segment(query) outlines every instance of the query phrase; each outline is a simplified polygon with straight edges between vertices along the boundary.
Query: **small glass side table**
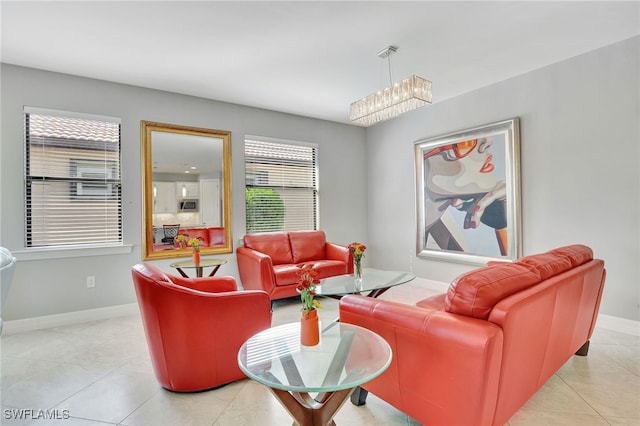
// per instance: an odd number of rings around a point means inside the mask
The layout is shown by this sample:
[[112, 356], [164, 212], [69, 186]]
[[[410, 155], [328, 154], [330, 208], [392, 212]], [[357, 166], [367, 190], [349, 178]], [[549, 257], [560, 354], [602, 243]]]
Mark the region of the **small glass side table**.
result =
[[222, 265], [227, 263], [227, 260], [221, 259], [201, 259], [200, 263], [197, 266], [192, 259], [190, 260], [175, 262], [171, 263], [169, 266], [176, 269], [182, 276], [186, 278], [190, 278], [182, 269], [196, 269], [196, 277], [203, 277], [203, 269], [206, 267], [213, 267], [213, 269], [209, 275], [210, 277], [215, 275], [215, 274]]
[[[250, 378], [266, 386], [295, 420], [298, 425], [335, 425], [333, 417], [351, 394], [354, 388], [373, 379], [383, 373], [391, 363], [392, 353], [390, 346], [382, 337], [367, 329], [347, 323], [330, 322], [321, 332], [320, 343], [315, 346], [301, 346], [300, 341], [300, 323], [296, 322], [267, 329], [253, 336], [242, 345], [238, 354], [238, 364], [242, 371]], [[309, 393], [317, 393], [314, 397]]]

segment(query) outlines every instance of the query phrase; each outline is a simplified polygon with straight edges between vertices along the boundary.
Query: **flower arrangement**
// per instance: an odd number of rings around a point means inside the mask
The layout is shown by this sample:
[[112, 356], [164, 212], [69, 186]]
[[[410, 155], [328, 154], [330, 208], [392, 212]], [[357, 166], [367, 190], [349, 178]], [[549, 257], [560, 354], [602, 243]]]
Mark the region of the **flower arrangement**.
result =
[[364, 258], [364, 253], [367, 247], [363, 244], [358, 242], [354, 242], [350, 244], [349, 243], [348, 248], [352, 255], [354, 260], [354, 276], [359, 279], [362, 277], [362, 270], [361, 263], [363, 256]]
[[192, 247], [193, 251], [199, 251], [200, 249], [200, 239], [198, 238], [192, 238], [188, 240], [187, 244], [191, 247]]
[[309, 313], [317, 308], [324, 308], [315, 297], [316, 293], [316, 284], [320, 282], [317, 277], [318, 273], [313, 268], [313, 264], [303, 264], [298, 266], [299, 270], [298, 272], [299, 280], [297, 289], [300, 293], [303, 306], [302, 311], [306, 317]]
[[186, 244], [188, 239], [186, 235], [182, 234], [178, 234], [175, 239], [180, 247], [184, 247]]

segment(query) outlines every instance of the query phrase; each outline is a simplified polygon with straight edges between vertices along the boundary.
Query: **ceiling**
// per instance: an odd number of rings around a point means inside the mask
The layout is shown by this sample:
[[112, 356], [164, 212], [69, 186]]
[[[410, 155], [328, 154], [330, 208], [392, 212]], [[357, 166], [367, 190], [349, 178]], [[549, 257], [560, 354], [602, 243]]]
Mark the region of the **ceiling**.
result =
[[[547, 2], [420, 1], [352, 2], [197, 1], [193, 2], [145, 1], [11, 1], [1, 0], [1, 60], [6, 63], [157, 89], [317, 118], [348, 123], [350, 103], [390, 84], [389, 65], [393, 82], [415, 73], [433, 82], [433, 103], [438, 102], [640, 34], [639, 2], [589, 1]], [[388, 63], [376, 54], [389, 44], [399, 47]]]

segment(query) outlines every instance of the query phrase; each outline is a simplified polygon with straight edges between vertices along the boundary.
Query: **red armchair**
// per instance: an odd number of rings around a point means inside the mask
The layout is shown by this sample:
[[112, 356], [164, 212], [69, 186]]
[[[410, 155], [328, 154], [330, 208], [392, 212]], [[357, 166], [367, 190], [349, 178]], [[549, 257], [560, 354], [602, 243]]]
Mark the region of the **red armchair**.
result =
[[264, 291], [238, 291], [234, 277], [184, 278], [166, 274], [149, 264], [138, 264], [133, 267], [132, 274], [150, 354], [153, 370], [158, 381], [164, 388], [179, 392], [192, 392], [214, 388], [246, 377], [238, 367], [237, 354], [240, 347], [249, 337], [271, 326], [272, 315], [269, 296]]

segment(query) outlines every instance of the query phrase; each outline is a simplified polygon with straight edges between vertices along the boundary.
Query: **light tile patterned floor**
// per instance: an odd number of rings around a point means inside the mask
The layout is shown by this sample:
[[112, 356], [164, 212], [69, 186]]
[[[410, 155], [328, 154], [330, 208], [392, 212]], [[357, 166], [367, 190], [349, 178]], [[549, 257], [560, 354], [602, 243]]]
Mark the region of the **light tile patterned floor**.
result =
[[[152, 372], [141, 322], [137, 315], [3, 336], [1, 342], [1, 395], [2, 411], [0, 421], [2, 425], [178, 425], [290, 425], [292, 420], [266, 388], [248, 379], [234, 383], [212, 391], [189, 394], [172, 393], [161, 388], [156, 382]], [[588, 357], [572, 357], [509, 422], [509, 426], [548, 425], [640, 425], [640, 338], [599, 328], [595, 332]], [[347, 402], [334, 419], [338, 425], [418, 425], [412, 419], [370, 394], [364, 407], [356, 407]], [[411, 283], [391, 289], [382, 298], [411, 303], [439, 292], [428, 281], [418, 279]], [[274, 306], [273, 325], [297, 320], [300, 304], [294, 299], [277, 302]], [[70, 415], [69, 419], [21, 420], [11, 418], [12, 409], [49, 410], [48, 414]], [[337, 301], [323, 298], [322, 318], [337, 318]]]

